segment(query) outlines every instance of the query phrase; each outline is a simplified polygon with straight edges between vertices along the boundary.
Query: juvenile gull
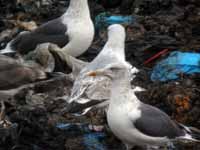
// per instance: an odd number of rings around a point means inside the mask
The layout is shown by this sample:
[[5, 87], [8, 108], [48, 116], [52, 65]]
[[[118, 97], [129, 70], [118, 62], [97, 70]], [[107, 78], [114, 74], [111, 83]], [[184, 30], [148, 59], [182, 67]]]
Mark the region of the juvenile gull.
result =
[[23, 63], [9, 57], [2, 55], [0, 55], [0, 90], [4, 90], [11, 89], [18, 87], [24, 84], [30, 83], [35, 81], [44, 79], [46, 78], [46, 74], [43, 69], [36, 66], [33, 66], [30, 64]]
[[[68, 111], [69, 112], [73, 113], [84, 110], [85, 114], [91, 107], [100, 102], [104, 102], [105, 106], [107, 103], [108, 98], [109, 100], [110, 94], [110, 79], [104, 76], [100, 77], [92, 78], [94, 77], [85, 76], [86, 73], [97, 69], [103, 68], [111, 64], [116, 62], [125, 61], [124, 47], [125, 41], [125, 31], [124, 27], [118, 24], [116, 24], [108, 27], [108, 39], [103, 49], [95, 59], [90, 63], [83, 68], [80, 72], [74, 83], [72, 90], [71, 95], [68, 101], [69, 102]], [[83, 110], [85, 109], [83, 108], [89, 108], [87, 109]]]
[[[112, 80], [111, 91], [111, 95], [110, 102], [107, 113], [107, 118], [108, 124], [113, 133], [120, 139], [121, 139], [126, 146], [128, 150], [130, 150], [134, 145], [141, 146], [163, 146], [173, 141], [174, 140], [200, 142], [194, 138], [194, 134], [189, 127], [186, 127], [175, 122], [171, 120], [169, 116], [165, 113], [157, 108], [141, 102], [132, 91], [131, 89], [129, 69], [126, 62], [120, 63], [108, 66], [102, 69], [95, 70], [87, 74], [90, 76], [106, 76]], [[199, 137], [200, 139], [200, 135], [196, 134], [195, 138]]]
[[90, 15], [88, 3], [88, 0], [70, 0], [69, 8], [67, 10], [61, 17], [57, 18], [46, 23], [40, 26], [36, 29], [32, 31], [26, 31], [22, 32], [15, 38], [10, 42], [7, 45], [5, 49], [0, 52], [1, 53], [11, 53], [15, 51], [17, 51], [20, 53], [24, 54], [35, 49], [38, 44], [45, 43], [53, 43], [58, 45], [62, 49], [59, 49], [60, 53], [65, 54], [63, 55], [68, 54], [75, 57], [80, 55], [86, 51], [91, 44], [94, 36], [94, 28]]

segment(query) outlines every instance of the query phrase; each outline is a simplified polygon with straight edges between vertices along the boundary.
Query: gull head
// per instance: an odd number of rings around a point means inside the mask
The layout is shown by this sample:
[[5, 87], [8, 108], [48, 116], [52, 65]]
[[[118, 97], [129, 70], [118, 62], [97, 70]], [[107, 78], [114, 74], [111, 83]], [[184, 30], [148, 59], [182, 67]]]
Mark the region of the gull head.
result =
[[110, 25], [108, 28], [108, 38], [109, 36], [108, 40], [108, 44], [109, 43], [113, 46], [111, 47], [119, 46], [117, 47], [121, 46], [119, 47], [124, 48], [125, 39], [126, 35], [125, 29], [122, 25], [118, 24], [112, 24], [114, 25]]
[[112, 24], [114, 25], [110, 25], [108, 28], [108, 33], [109, 35], [114, 33], [119, 34], [120, 33], [121, 34], [125, 34], [125, 29], [122, 25], [118, 24]]
[[96, 69], [98, 70], [91, 71], [85, 75], [88, 76], [94, 77], [101, 76], [105, 76], [111, 79], [112, 80], [116, 80], [120, 78], [122, 78], [126, 75], [124, 74], [130, 74], [130, 70], [131, 70], [130, 64], [129, 64], [126, 62], [120, 62], [116, 63], [110, 64], [105, 67], [101, 69]]
[[[115, 53], [116, 57], [118, 54], [118, 58], [123, 59], [125, 59], [124, 48], [125, 50], [125, 42], [126, 34], [125, 30], [123, 26], [119, 24], [113, 24], [108, 27], [108, 39], [102, 51], [100, 56], [104, 54], [104, 55], [108, 55], [109, 56], [113, 54], [111, 53]], [[109, 52], [112, 51], [114, 52]]]

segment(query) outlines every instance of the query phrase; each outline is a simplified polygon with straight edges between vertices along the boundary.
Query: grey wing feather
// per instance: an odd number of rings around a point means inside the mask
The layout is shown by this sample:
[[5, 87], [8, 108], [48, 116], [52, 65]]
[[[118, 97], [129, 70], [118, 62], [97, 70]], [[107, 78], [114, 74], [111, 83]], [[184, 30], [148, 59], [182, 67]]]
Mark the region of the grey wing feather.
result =
[[9, 69], [15, 68], [19, 66], [20, 66], [20, 62], [19, 64], [16, 60], [4, 55], [0, 55], [0, 71], [2, 74], [2, 71], [7, 70], [11, 70]]
[[176, 123], [172, 121], [168, 115], [156, 108], [146, 104], [141, 103], [143, 104], [140, 106], [141, 112], [141, 116], [139, 119], [138, 118], [134, 124], [137, 129], [143, 133], [149, 136], [158, 137], [164, 137], [173, 138], [171, 139], [184, 135], [184, 131], [181, 129], [179, 127]]
[[66, 33], [67, 29], [66, 25], [63, 24], [61, 18], [58, 18], [53, 20], [46, 22], [48, 23], [43, 24], [33, 31], [35, 33], [50, 35], [52, 34], [53, 35], [63, 34], [64, 35]]
[[53, 20], [46, 23], [40, 26], [36, 29], [33, 31], [27, 33], [21, 34], [20, 34], [12, 41], [11, 46], [13, 48], [22, 53], [27, 53], [27, 52], [35, 49], [38, 44], [45, 43], [52, 43], [56, 44], [60, 47], [64, 47], [69, 41], [69, 39], [68, 35], [66, 35], [67, 28], [66, 25], [62, 24], [61, 19], [59, 18], [54, 20]]
[[35, 81], [37, 78], [37, 72], [39, 69], [38, 70], [35, 68], [31, 68], [26, 66], [22, 63], [12, 58], [2, 55], [0, 55], [0, 90], [4, 90], [11, 89], [18, 87], [21, 85], [29, 83]]

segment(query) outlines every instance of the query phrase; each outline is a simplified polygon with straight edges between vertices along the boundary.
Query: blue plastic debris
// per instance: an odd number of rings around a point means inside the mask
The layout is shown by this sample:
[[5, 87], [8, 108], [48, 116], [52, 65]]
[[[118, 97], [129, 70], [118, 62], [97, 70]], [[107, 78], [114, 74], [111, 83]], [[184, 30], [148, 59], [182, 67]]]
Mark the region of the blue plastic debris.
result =
[[73, 124], [64, 123], [60, 123], [55, 126], [60, 129], [65, 130], [69, 129], [72, 125]]
[[95, 22], [95, 26], [97, 29], [102, 28], [108, 27], [109, 25], [114, 24], [130, 24], [134, 22], [135, 20], [132, 15], [128, 16], [112, 15], [108, 14], [110, 13], [105, 12], [104, 13], [100, 13], [97, 17], [96, 15]]
[[96, 132], [98, 133], [93, 133], [85, 134], [83, 138], [84, 139], [84, 143], [87, 147], [87, 150], [105, 150], [107, 149], [105, 145], [103, 143], [99, 143], [105, 138], [105, 134], [100, 132]]
[[169, 57], [163, 60], [156, 65], [153, 70], [151, 76], [151, 80], [154, 81], [165, 81], [178, 79], [180, 74], [187, 74], [200, 73], [200, 53], [183, 52], [175, 51], [170, 54]]
[[62, 130], [66, 130], [69, 135], [69, 132], [77, 135], [81, 135], [83, 138], [83, 143], [86, 148], [85, 150], [107, 150], [105, 143], [106, 134], [103, 132], [93, 132], [93, 131], [89, 129], [89, 125], [87, 124], [78, 124], [64, 123], [60, 123], [56, 125], [56, 127]]

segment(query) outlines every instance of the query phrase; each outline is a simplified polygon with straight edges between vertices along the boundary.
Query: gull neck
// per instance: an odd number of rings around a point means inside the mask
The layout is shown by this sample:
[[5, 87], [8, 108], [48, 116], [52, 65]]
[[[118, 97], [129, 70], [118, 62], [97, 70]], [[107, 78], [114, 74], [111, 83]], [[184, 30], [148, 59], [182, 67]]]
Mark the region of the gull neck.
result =
[[68, 8], [64, 15], [65, 16], [73, 17], [75, 20], [77, 16], [79, 19], [80, 17], [83, 18], [89, 17], [90, 19], [90, 13], [88, 4], [88, 0], [71, 0]]

